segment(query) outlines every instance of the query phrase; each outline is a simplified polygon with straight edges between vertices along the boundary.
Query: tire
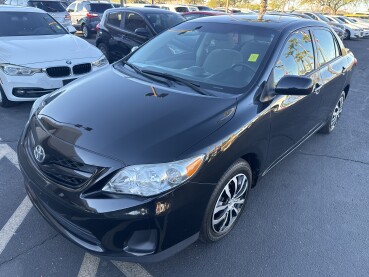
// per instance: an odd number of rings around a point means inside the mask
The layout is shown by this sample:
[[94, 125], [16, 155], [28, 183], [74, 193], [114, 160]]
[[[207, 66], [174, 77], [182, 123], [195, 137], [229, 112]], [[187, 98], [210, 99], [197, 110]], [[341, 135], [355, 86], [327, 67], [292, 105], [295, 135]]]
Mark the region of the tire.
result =
[[330, 134], [335, 128], [342, 112], [346, 96], [345, 92], [343, 91], [340, 96], [340, 97], [331, 114], [328, 121], [319, 131], [319, 133], [328, 134]]
[[91, 36], [91, 33], [85, 24], [82, 24], [81, 30], [82, 30], [83, 37], [87, 39]]
[[[200, 232], [200, 240], [206, 243], [215, 242], [223, 238], [232, 230], [244, 209], [249, 191], [252, 183], [252, 171], [249, 164], [244, 160], [240, 159], [231, 165], [221, 178], [213, 193], [210, 198], [204, 217]], [[238, 188], [236, 188], [234, 180], [237, 180]], [[215, 210], [217, 206], [218, 211]]]
[[103, 43], [99, 43], [97, 47], [102, 52], [106, 58], [106, 59], [110, 61], [110, 55], [108, 47]]
[[345, 39], [350, 40], [351, 38], [351, 34], [349, 30], [345, 30]]
[[0, 106], [4, 108], [8, 108], [9, 107], [14, 106], [15, 103], [12, 101], [8, 100], [8, 99], [1, 86], [0, 87]]

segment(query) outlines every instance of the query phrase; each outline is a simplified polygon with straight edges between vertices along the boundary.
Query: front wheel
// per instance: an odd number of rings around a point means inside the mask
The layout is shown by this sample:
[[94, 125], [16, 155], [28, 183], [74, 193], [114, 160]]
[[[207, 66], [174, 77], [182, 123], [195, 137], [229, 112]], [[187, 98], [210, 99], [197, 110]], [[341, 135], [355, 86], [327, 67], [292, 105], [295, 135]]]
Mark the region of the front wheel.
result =
[[345, 39], [350, 40], [351, 39], [351, 35], [349, 30], [345, 30], [344, 40]]
[[220, 240], [232, 230], [240, 216], [245, 206], [246, 201], [252, 182], [252, 172], [249, 164], [245, 161], [240, 159], [233, 164], [223, 175], [213, 193], [208, 204], [200, 232], [200, 239], [204, 242], [214, 242]]
[[334, 130], [341, 115], [346, 96], [345, 92], [342, 92], [338, 101], [333, 111], [329, 120], [319, 131], [320, 133], [329, 134]]
[[8, 99], [5, 93], [1, 87], [0, 85], [0, 106], [4, 108], [10, 107], [14, 105], [15, 103], [12, 101], [8, 100]]
[[87, 39], [88, 38], [91, 36], [91, 33], [88, 28], [84, 23], [82, 26], [82, 31], [83, 37]]

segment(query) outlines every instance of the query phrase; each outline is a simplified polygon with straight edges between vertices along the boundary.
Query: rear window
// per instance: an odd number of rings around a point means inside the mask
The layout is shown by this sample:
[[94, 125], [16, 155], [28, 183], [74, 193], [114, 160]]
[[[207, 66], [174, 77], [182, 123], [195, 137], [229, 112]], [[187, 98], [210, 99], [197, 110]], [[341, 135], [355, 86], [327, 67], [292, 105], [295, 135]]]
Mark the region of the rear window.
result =
[[92, 3], [88, 6], [90, 6], [88, 9], [89, 11], [97, 13], [103, 13], [108, 9], [112, 8], [114, 7], [110, 4], [98, 3], [94, 4], [96, 3]]
[[181, 15], [173, 13], [147, 13], [146, 16], [148, 20], [157, 33], [160, 33], [166, 30], [171, 28], [176, 25], [186, 20], [181, 16]]
[[0, 26], [7, 26], [7, 28], [0, 28], [0, 37], [5, 36], [35, 36], [48, 35], [65, 34], [67, 33], [60, 24], [55, 21], [51, 16], [46, 13], [22, 12], [0, 12]]
[[66, 10], [65, 6], [62, 3], [58, 1], [30, 1], [29, 4], [29, 6], [35, 7], [43, 10], [47, 12], [55, 13], [58, 12], [65, 12]]
[[177, 12], [187, 12], [190, 10], [186, 7], [176, 7], [175, 10]]

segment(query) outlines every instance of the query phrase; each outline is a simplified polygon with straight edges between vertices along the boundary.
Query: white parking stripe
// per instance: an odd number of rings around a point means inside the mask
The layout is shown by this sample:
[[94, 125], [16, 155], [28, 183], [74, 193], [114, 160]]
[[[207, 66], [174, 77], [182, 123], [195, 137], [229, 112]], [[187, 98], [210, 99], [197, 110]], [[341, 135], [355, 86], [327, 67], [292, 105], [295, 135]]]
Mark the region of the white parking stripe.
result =
[[[29, 198], [26, 196], [13, 214], [7, 222], [3, 227], [0, 232], [0, 254], [2, 253], [12, 237], [15, 233], [32, 207], [32, 204]], [[6, 158], [15, 166], [19, 169], [19, 166], [16, 153], [11, 147], [6, 144], [0, 144], [0, 160]]]
[[3, 158], [7, 158], [11, 163], [19, 169], [19, 166], [16, 152], [9, 146], [6, 144], [0, 144], [0, 160]]
[[85, 255], [78, 274], [78, 277], [95, 277], [97, 272], [100, 261], [100, 258], [99, 258], [88, 253], [85, 253]]
[[136, 263], [120, 262], [116, 261], [112, 261], [113, 264], [127, 277], [152, 277], [152, 275], [145, 270], [142, 266]]
[[30, 210], [32, 206], [32, 204], [30, 200], [27, 195], [22, 202], [7, 222], [1, 230], [0, 233], [0, 254], [2, 253], [8, 243], [19, 227]]

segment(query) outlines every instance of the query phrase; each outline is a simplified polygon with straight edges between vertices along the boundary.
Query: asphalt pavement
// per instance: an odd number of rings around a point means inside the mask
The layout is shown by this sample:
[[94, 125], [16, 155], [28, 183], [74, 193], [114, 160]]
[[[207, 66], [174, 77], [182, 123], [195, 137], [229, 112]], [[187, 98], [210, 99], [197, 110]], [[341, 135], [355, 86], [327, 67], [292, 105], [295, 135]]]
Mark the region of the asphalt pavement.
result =
[[64, 276], [201, 276], [368, 276], [369, 271], [369, 78], [369, 39], [344, 42], [352, 50], [359, 60], [341, 119], [331, 136], [316, 134], [268, 173], [251, 192], [245, 211], [234, 230], [223, 241], [208, 245], [198, 242], [168, 260], [154, 264], [143, 264], [117, 263], [91, 256], [65, 239], [49, 226], [27, 200], [14, 152], [18, 139], [27, 120], [31, 104], [25, 103], [6, 109], [0, 107], [0, 276]]

